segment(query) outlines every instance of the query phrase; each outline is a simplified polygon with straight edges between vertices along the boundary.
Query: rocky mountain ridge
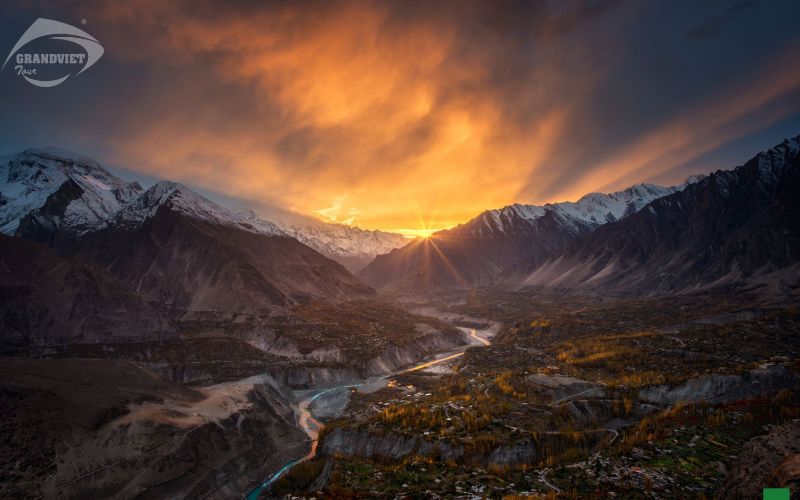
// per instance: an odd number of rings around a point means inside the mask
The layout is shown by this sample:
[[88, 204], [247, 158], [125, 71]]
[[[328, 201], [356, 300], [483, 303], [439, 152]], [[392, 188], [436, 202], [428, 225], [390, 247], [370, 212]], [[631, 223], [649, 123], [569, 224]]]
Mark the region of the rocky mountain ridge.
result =
[[665, 188], [642, 184], [610, 195], [589, 194], [577, 201], [543, 206], [513, 205], [484, 213], [465, 224], [412, 243], [403, 248], [378, 257], [357, 275], [376, 289], [405, 290], [460, 288], [495, 285], [506, 288], [543, 287], [570, 289], [604, 289], [622, 293], [659, 292], [718, 286], [768, 285], [785, 291], [795, 285], [800, 271], [800, 231], [796, 222], [800, 213], [798, 188], [798, 138], [791, 138], [734, 169], [715, 172], [708, 176], [693, 176], [680, 186]]

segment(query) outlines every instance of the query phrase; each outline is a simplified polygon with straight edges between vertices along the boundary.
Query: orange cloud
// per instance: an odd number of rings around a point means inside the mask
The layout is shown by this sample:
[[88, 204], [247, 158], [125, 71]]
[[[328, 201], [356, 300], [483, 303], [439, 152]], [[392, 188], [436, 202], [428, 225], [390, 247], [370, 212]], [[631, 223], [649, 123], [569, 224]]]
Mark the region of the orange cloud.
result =
[[[487, 208], [510, 203], [529, 172], [542, 165], [565, 124], [572, 102], [590, 85], [593, 75], [583, 74], [583, 82], [561, 99], [541, 103], [539, 115], [519, 126], [508, 116], [507, 103], [487, 81], [491, 76], [486, 54], [460, 56], [455, 26], [440, 22], [394, 23], [385, 4], [347, 3], [306, 18], [296, 8], [269, 10], [246, 17], [173, 16], [173, 7], [153, 4], [138, 22], [141, 33], [157, 33], [163, 16], [172, 19], [165, 32], [135, 44], [120, 40], [124, 56], [137, 61], [144, 55], [177, 65], [199, 57], [207, 58], [215, 79], [255, 88], [255, 106], [273, 106], [281, 116], [272, 123], [215, 124], [238, 120], [235, 116], [203, 116], [200, 111], [170, 114], [170, 104], [161, 107], [156, 122], [131, 127], [131, 134], [114, 143], [115, 163], [130, 165], [161, 176], [186, 180], [199, 186], [256, 202], [277, 204], [297, 211], [364, 226], [420, 234], [458, 224]], [[514, 88], [520, 99], [541, 101], [538, 96], [568, 77], [545, 61], [531, 72], [531, 84]], [[106, 4], [103, 16], [108, 22], [127, 25], [136, 15], [127, 4]]]
[[[752, 77], [730, 86], [715, 99], [662, 125], [629, 132], [631, 143], [581, 167], [587, 156], [581, 147], [591, 126], [601, 127], [610, 118], [586, 115], [596, 91], [623, 52], [625, 40], [612, 29], [591, 35], [588, 23], [613, 7], [620, 11], [619, 24], [649, 8], [642, 4], [563, 2], [524, 2], [519, 5], [477, 1], [431, 2], [218, 3], [149, 0], [135, 3], [101, 1], [86, 7], [110, 58], [137, 72], [141, 66], [156, 75], [135, 102], [123, 104], [115, 132], [104, 139], [111, 163], [205, 188], [259, 206], [275, 205], [325, 219], [417, 235], [462, 223], [484, 210], [516, 202], [540, 203], [578, 197], [588, 191], [615, 189], [653, 177], [741, 135], [769, 124], [793, 110], [773, 110], [748, 121], [742, 120], [800, 85], [797, 65], [788, 64], [797, 49], [772, 64], [781, 68], [750, 72]], [[571, 169], [576, 172], [568, 188], [557, 187]], [[602, 48], [585, 41], [598, 39]], [[581, 135], [574, 131], [588, 122]]]

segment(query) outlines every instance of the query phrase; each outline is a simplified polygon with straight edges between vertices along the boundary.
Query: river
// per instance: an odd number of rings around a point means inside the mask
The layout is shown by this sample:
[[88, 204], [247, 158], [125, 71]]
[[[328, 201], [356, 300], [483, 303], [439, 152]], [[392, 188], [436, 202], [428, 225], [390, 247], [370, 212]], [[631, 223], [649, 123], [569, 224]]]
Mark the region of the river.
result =
[[321, 397], [332, 392], [364, 386], [375, 386], [381, 382], [387, 382], [389, 378], [405, 373], [422, 370], [463, 356], [468, 347], [479, 346], [487, 346], [491, 344], [489, 340], [478, 335], [477, 331], [472, 328], [460, 328], [469, 334], [473, 343], [455, 351], [440, 354], [434, 359], [422, 362], [407, 368], [378, 377], [367, 379], [357, 383], [331, 387], [315, 391], [303, 398], [298, 404], [298, 424], [311, 440], [311, 448], [307, 454], [287, 463], [247, 495], [247, 500], [257, 500], [260, 494], [268, 488], [283, 475], [295, 466], [311, 459], [316, 455], [319, 433], [324, 426], [317, 420], [312, 412], [311, 405]]

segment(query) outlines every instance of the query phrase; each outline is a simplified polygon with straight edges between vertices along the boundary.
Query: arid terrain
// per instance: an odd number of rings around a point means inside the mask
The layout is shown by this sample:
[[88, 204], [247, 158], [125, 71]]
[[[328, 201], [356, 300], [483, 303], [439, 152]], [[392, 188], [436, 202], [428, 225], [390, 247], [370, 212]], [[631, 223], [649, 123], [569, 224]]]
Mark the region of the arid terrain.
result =
[[[796, 362], [800, 345], [800, 314], [795, 301], [744, 295], [653, 297], [625, 298], [497, 292], [486, 290], [425, 303], [450, 317], [501, 325], [490, 346], [474, 346], [442, 370], [425, 370], [396, 375], [388, 386], [366, 394], [354, 389], [340, 415], [326, 416], [317, 457], [296, 467], [275, 482], [273, 495], [419, 497], [488, 497], [492, 498], [621, 496], [636, 495], [653, 498], [736, 497], [760, 493], [758, 486], [744, 491], [739, 484], [743, 473], [758, 485], [790, 486], [794, 482], [792, 457], [800, 448], [794, 428], [800, 418], [800, 366]], [[780, 459], [764, 450], [780, 449]]]
[[[93, 160], [58, 150], [27, 150], [0, 160], [0, 443], [0, 497], [7, 498], [460, 498], [754, 498], [766, 486], [797, 487], [800, 448], [800, 136], [794, 136], [738, 165], [667, 187], [641, 183], [613, 193], [589, 193], [574, 202], [508, 206], [485, 211], [466, 223], [395, 247], [391, 236], [316, 224], [290, 231], [251, 212], [232, 210], [179, 183], [160, 180], [147, 189], [117, 177]], [[385, 249], [355, 275], [340, 263], [361, 259]]]

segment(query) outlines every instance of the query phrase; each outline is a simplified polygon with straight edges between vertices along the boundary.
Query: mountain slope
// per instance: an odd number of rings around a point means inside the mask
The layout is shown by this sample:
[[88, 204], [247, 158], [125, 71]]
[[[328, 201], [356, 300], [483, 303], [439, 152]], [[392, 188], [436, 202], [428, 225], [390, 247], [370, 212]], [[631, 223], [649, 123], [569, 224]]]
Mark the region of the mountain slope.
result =
[[30, 234], [51, 234], [57, 226], [76, 235], [96, 227], [141, 193], [142, 189], [137, 183], [127, 183], [110, 173], [94, 161], [75, 154], [51, 148], [41, 149], [30, 149], [15, 155], [4, 157], [0, 163], [0, 233], [13, 234], [20, 229]]
[[562, 202], [540, 206], [534, 205], [515, 204], [496, 210], [486, 211], [465, 225], [465, 229], [474, 237], [485, 237], [506, 233], [507, 229], [514, 230], [519, 221], [533, 225], [540, 219], [551, 213], [576, 232], [581, 232], [585, 229], [595, 228], [603, 224], [614, 222], [638, 211], [650, 201], [683, 189], [689, 182], [683, 185], [667, 188], [650, 184], [639, 184], [622, 191], [610, 194], [590, 193], [584, 196], [576, 202]]
[[80, 259], [60, 257], [41, 244], [0, 234], [0, 337], [3, 351], [34, 345], [57, 345], [70, 342], [81, 343], [110, 343], [169, 338], [169, 326], [159, 311], [105, 271]]
[[125, 182], [111, 174], [93, 160], [55, 149], [28, 150], [0, 161], [0, 222], [3, 232], [46, 244], [62, 255], [76, 255], [103, 266], [137, 293], [149, 300], [181, 310], [267, 313], [275, 306], [289, 306], [316, 298], [344, 299], [368, 296], [373, 292], [339, 265], [287, 235], [277, 226], [254, 215], [233, 211], [220, 206], [179, 184], [163, 181], [144, 192], [138, 184]]
[[670, 290], [764, 281], [768, 278], [775, 284], [796, 282], [800, 258], [800, 138], [794, 138], [758, 155], [742, 166], [730, 171], [718, 171], [680, 192], [655, 200], [644, 209], [622, 221], [602, 227], [576, 244], [562, 255], [555, 255], [523, 279], [522, 285], [617, 289], [623, 291], [652, 290]]
[[437, 232], [429, 238], [416, 240], [406, 246], [387, 255], [379, 256], [357, 275], [375, 288], [411, 289], [453, 287], [464, 288], [491, 283], [511, 273], [534, 268], [548, 259], [550, 255], [560, 252], [582, 236], [591, 232], [601, 225], [624, 218], [638, 211], [650, 201], [682, 189], [686, 185], [670, 188], [641, 184], [616, 193], [608, 194], [590, 193], [576, 202], [566, 202], [540, 206], [515, 204], [496, 210], [486, 211], [470, 221], [453, 229]]
[[112, 217], [108, 218], [100, 227], [106, 227], [117, 225], [129, 228], [133, 228], [141, 225], [148, 219], [154, 216], [163, 205], [174, 211], [195, 219], [222, 226], [232, 227], [253, 233], [274, 236], [281, 236], [285, 235], [281, 229], [273, 223], [259, 218], [253, 214], [246, 214], [230, 210], [217, 204], [198, 194], [182, 184], [169, 181], [161, 181], [156, 184], [123, 207]]
[[316, 298], [345, 299], [370, 295], [372, 291], [339, 265], [294, 239], [277, 231], [276, 227], [263, 221], [232, 218], [226, 210], [179, 184], [164, 182], [155, 185], [118, 213], [114, 220], [101, 229], [84, 235], [77, 250], [79, 255], [101, 264], [147, 299], [181, 310], [250, 313], [269, 313], [273, 306], [289, 306]]

